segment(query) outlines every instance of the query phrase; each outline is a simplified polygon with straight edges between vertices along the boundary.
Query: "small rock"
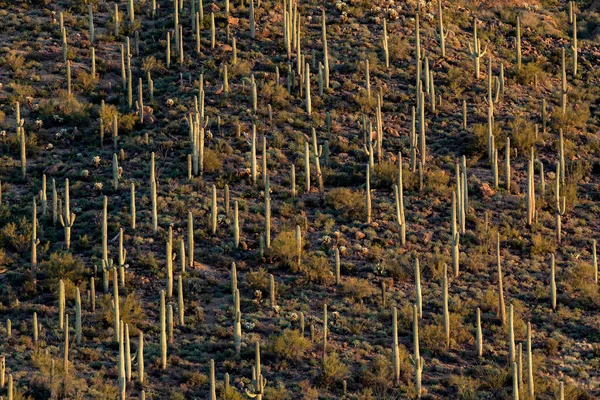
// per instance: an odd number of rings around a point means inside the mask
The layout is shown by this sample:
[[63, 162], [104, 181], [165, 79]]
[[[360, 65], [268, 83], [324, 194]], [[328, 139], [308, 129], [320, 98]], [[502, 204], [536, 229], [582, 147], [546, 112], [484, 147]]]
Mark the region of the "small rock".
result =
[[355, 233], [355, 237], [357, 240], [361, 240], [365, 238], [367, 236], [362, 232], [359, 231]]

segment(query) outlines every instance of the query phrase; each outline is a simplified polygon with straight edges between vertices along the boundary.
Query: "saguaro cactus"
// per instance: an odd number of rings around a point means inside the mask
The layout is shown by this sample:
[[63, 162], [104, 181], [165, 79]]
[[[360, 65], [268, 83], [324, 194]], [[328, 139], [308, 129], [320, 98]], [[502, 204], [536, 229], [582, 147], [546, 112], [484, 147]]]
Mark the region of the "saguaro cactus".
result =
[[516, 52], [517, 70], [520, 71], [522, 67], [522, 61], [521, 40], [521, 32], [520, 17], [517, 17], [516, 36], [516, 45], [515, 43]]
[[477, 319], [476, 333], [476, 337], [477, 353], [479, 357], [482, 357], [483, 351], [483, 338], [481, 322], [481, 311], [479, 307], [477, 309], [476, 321]]
[[572, 43], [570, 47], [571, 51], [572, 51], [573, 63], [573, 74], [574, 78], [577, 74], [578, 68], [578, 54], [577, 31], [577, 15], [573, 13], [572, 20]]
[[443, 20], [443, 16], [441, 0], [438, 0], [438, 14], [439, 32], [435, 34], [440, 44], [442, 58], [445, 58], [446, 50], [445, 41], [448, 35], [448, 33], [444, 28]]
[[64, 227], [65, 241], [66, 249], [70, 249], [71, 233], [71, 229], [77, 216], [73, 213], [70, 213], [69, 180], [65, 178], [65, 190], [64, 213], [64, 217], [61, 213], [60, 218], [61, 225]]
[[448, 282], [447, 270], [447, 266], [444, 262], [443, 269], [443, 282], [442, 286], [443, 296], [443, 314], [444, 326], [446, 338], [446, 348], [449, 349], [450, 347], [450, 319], [449, 308], [448, 301], [449, 303]]
[[413, 333], [414, 351], [414, 355], [410, 356], [410, 360], [414, 367], [414, 372], [415, 386], [417, 393], [418, 398], [421, 398], [422, 386], [422, 373], [424, 365], [424, 359], [420, 356], [419, 343], [418, 313], [417, 309], [417, 305], [413, 305]]
[[503, 282], [501, 265], [500, 258], [500, 238], [499, 233], [497, 233], [496, 242], [496, 259], [497, 263], [498, 285], [499, 307], [499, 312], [503, 326], [506, 324], [506, 312], [504, 299], [503, 288]]
[[160, 335], [161, 357], [161, 369], [166, 371], [167, 365], [167, 343], [166, 320], [165, 290], [160, 290], [160, 313], [159, 317], [160, 321]]
[[419, 259], [415, 259], [414, 267], [415, 283], [415, 305], [417, 306], [418, 316], [420, 318], [422, 318], [422, 299], [421, 276]]
[[480, 78], [480, 59], [486, 54], [487, 50], [487, 45], [482, 52], [481, 48], [480, 39], [478, 39], [477, 30], [477, 22], [478, 22], [476, 18], [474, 18], [473, 23], [473, 44], [469, 43], [469, 48], [470, 54], [474, 61], [475, 78], [478, 79]]

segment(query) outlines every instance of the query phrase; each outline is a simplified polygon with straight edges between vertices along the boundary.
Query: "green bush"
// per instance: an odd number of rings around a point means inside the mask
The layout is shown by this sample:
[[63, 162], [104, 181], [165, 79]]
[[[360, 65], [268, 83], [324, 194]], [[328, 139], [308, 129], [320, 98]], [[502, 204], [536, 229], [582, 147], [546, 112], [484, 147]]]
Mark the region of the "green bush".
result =
[[84, 265], [82, 260], [78, 257], [74, 257], [72, 253], [68, 252], [55, 252], [50, 255], [49, 259], [41, 263], [39, 270], [46, 274], [51, 283], [57, 284], [60, 279], [66, 280], [67, 279], [75, 283], [77, 283], [84, 279]]
[[330, 191], [326, 199], [326, 203], [340, 213], [343, 218], [356, 219], [364, 218], [366, 215], [366, 193], [354, 191], [348, 188], [335, 188]]
[[289, 266], [296, 265], [298, 260], [298, 257], [295, 231], [283, 231], [278, 234], [271, 244], [271, 249], [272, 253], [276, 258], [281, 260], [285, 264]]
[[311, 342], [306, 338], [297, 330], [287, 330], [279, 335], [270, 336], [268, 349], [278, 357], [291, 361], [300, 361], [304, 356], [307, 350], [311, 348]]

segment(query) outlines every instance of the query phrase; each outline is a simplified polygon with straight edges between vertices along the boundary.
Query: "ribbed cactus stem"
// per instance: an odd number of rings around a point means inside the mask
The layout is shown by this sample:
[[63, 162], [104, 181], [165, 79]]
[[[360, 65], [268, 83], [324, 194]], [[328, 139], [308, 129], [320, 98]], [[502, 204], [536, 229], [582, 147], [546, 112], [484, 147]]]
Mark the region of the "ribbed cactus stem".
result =
[[33, 200], [32, 215], [31, 245], [31, 278], [33, 283], [35, 284], [36, 280], [37, 256], [37, 247], [40, 241], [37, 237], [37, 209], [36, 200], [34, 196]]
[[415, 259], [414, 265], [415, 285], [415, 304], [417, 308], [418, 316], [420, 318], [422, 318], [422, 299], [421, 276], [419, 259]]
[[254, 4], [254, 0], [250, 0], [249, 10], [250, 26], [250, 35], [252, 39], [255, 39], [255, 15]]
[[217, 197], [216, 186], [213, 184], [211, 188], [211, 230], [213, 234], [215, 234], [217, 229], [217, 220], [218, 214]]
[[390, 64], [389, 50], [388, 43], [387, 22], [386, 18], [383, 21], [383, 32], [382, 43], [382, 47], [384, 54], [385, 64], [386, 68], [389, 68]]
[[367, 165], [366, 174], [366, 219], [367, 224], [370, 224], [372, 220], [372, 208], [371, 199], [370, 178], [370, 174], [371, 174], [369, 165]]
[[442, 282], [443, 288], [443, 313], [444, 327], [446, 339], [446, 348], [449, 349], [450, 347], [450, 324], [449, 303], [448, 305], [449, 300], [448, 285], [449, 287], [448, 281], [447, 266], [444, 262], [443, 269], [443, 284]]
[[514, 363], [516, 360], [516, 352], [514, 332], [514, 310], [512, 302], [509, 306], [508, 315], [508, 332], [509, 336], [508, 340], [509, 344], [509, 363]]
[[398, 154], [399, 165], [398, 163], [398, 181], [394, 188], [395, 201], [396, 207], [397, 221], [400, 227], [401, 244], [404, 246], [406, 243], [406, 226], [404, 205], [403, 186], [403, 179], [402, 156], [400, 152]]
[[118, 275], [117, 270], [114, 266], [112, 269], [113, 279], [113, 301], [114, 327], [115, 341], [119, 342], [120, 338], [120, 303], [118, 283]]
[[306, 113], [307, 111], [308, 116], [311, 116], [312, 112], [311, 92], [310, 77], [310, 67], [308, 63], [305, 63], [305, 74], [304, 81], [306, 86], [305, 93]]
[[90, 279], [90, 288], [91, 306], [92, 312], [95, 312], [96, 306], [96, 297], [95, 282], [95, 278], [93, 275]]
[[194, 265], [194, 229], [193, 216], [191, 211], [188, 212], [187, 229], [188, 249], [187, 253], [188, 267], [189, 265], [192, 269]]
[[160, 336], [161, 358], [161, 369], [166, 371], [167, 365], [167, 341], [166, 312], [165, 295], [165, 291], [161, 289], [160, 294], [160, 311], [159, 315], [160, 331]]
[[305, 166], [305, 177], [306, 189], [306, 193], [309, 193], [311, 185], [310, 184], [310, 156], [309, 143], [305, 142], [304, 162]]
[[503, 281], [501, 264], [500, 255], [500, 236], [497, 232], [496, 239], [496, 254], [497, 268], [498, 280], [499, 312], [503, 326], [506, 324], [506, 313], [504, 297], [503, 290]]
[[424, 365], [424, 361], [420, 355], [419, 342], [419, 334], [418, 319], [419, 319], [417, 307], [416, 305], [413, 305], [413, 332], [414, 354], [411, 360], [414, 366], [414, 371], [415, 387], [417, 392], [417, 396], [420, 400], [422, 393], [422, 373]]
[[108, 228], [107, 217], [108, 213], [107, 208], [108, 204], [108, 200], [107, 196], [103, 197], [102, 232], [102, 261], [108, 261], [108, 231], [107, 233]]
[[513, 362], [511, 363], [512, 367], [513, 393], [513, 400], [519, 400], [519, 384], [517, 363]]
[[257, 169], [256, 148], [256, 127], [253, 123], [252, 128], [251, 149], [251, 173], [252, 183], [256, 185], [257, 177]]
[[34, 312], [33, 315], [33, 338], [34, 344], [38, 345], [37, 344], [38, 342], [39, 330], [38, 321], [37, 312]]
[[155, 177], [155, 155], [153, 151], [151, 155], [150, 184], [151, 190], [152, 212], [152, 218], [153, 232], [155, 235], [158, 231], [158, 226], [157, 203], [157, 183]]
[[453, 269], [455, 277], [459, 276], [459, 266], [460, 250], [459, 252], [460, 233], [459, 233], [456, 221], [457, 215], [457, 207], [458, 209], [456, 192], [452, 192], [451, 213], [451, 231], [452, 257]]
[[550, 259], [551, 267], [550, 292], [551, 296], [551, 301], [552, 309], [554, 310], [556, 309], [557, 295], [557, 291], [555, 275], [556, 274], [555, 267], [555, 255], [551, 253], [551, 261]]
[[[80, 291], [78, 287], [76, 289], [76, 341], [79, 346], [81, 344], [82, 330], [82, 317], [81, 302]], [[36, 315], [36, 319], [37, 321], [37, 317]]]
[[478, 357], [482, 357], [483, 353], [483, 337], [481, 321], [481, 311], [479, 307], [477, 308], [476, 319], [476, 339], [477, 353]]
[[340, 286], [341, 282], [341, 272], [340, 253], [339, 248], [336, 247], [335, 252], [335, 284]]
[[565, 50], [564, 46], [561, 50], [561, 109], [563, 114], [567, 113], [566, 112], [567, 94], [569, 90], [567, 85], [565, 57]]
[[392, 320], [393, 342], [392, 349], [394, 372], [394, 380], [395, 384], [400, 384], [400, 355], [399, 351], [398, 330], [398, 324], [397, 307], [392, 307]]
[[445, 30], [443, 20], [443, 14], [441, 0], [438, 0], [438, 32], [435, 34], [440, 44], [442, 58], [446, 58], [446, 50], [445, 41], [449, 33]]
[[140, 384], [143, 384], [145, 380], [144, 363], [144, 342], [143, 333], [141, 330], [139, 333], [139, 342], [137, 354], [138, 364], [138, 380]]
[[118, 342], [119, 346], [118, 372], [118, 382], [120, 398], [122, 400], [126, 400], [126, 377], [125, 356], [124, 341], [125, 343], [124, 332], [124, 325], [123, 321], [120, 321], [120, 333]]
[[65, 287], [62, 278], [59, 282], [59, 292], [58, 296], [59, 314], [59, 328], [62, 332], [64, 330], [64, 326], [65, 306]]
[[275, 287], [274, 276], [271, 274], [269, 274], [269, 293], [270, 305], [271, 309], [276, 307], [276, 298]]
[[185, 324], [184, 318], [185, 308], [183, 292], [183, 279], [181, 275], [179, 275], [178, 278], [178, 310], [179, 322], [180, 326], [184, 326]]
[[531, 399], [535, 399], [534, 378], [533, 366], [532, 345], [532, 339], [531, 324], [529, 321], [527, 324], [527, 374], [528, 376], [527, 383], [529, 398]]
[[131, 223], [130, 225], [133, 230], [137, 229], [136, 228], [136, 213], [135, 192], [135, 184], [132, 182], [130, 186], [130, 213]]
[[468, 43], [470, 54], [474, 61], [475, 78], [478, 79], [480, 78], [480, 59], [485, 55], [487, 51], [487, 47], [486, 46], [482, 52], [481, 47], [480, 39], [478, 39], [477, 30], [477, 24], [478, 22], [476, 18], [474, 18], [473, 23], [473, 43]]
[[573, 62], [573, 76], [576, 77], [578, 70], [578, 53], [577, 30], [577, 15], [573, 12], [572, 19], [572, 43], [570, 48], [572, 52]]
[[516, 36], [516, 47], [515, 45], [516, 51], [517, 71], [521, 71], [522, 67], [522, 61], [521, 40], [521, 32], [520, 17], [517, 17]]
[[65, 315], [65, 328], [64, 330], [65, 340], [63, 344], [63, 372], [65, 376], [69, 376], [69, 314]]
[[172, 297], [173, 291], [173, 247], [172, 226], [169, 226], [168, 237], [166, 245], [166, 292], [169, 299]]

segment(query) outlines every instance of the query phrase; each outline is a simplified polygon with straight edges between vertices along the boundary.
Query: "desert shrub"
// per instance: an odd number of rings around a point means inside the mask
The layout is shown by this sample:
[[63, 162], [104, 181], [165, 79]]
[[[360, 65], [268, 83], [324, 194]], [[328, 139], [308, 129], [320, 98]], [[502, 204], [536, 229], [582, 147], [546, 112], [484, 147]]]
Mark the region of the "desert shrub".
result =
[[414, 275], [413, 261], [407, 254], [400, 254], [394, 251], [385, 252], [377, 267], [382, 273], [393, 278], [397, 282], [405, 282], [411, 279]]
[[394, 382], [394, 369], [390, 358], [381, 355], [377, 355], [366, 365], [360, 369], [360, 381], [365, 387], [374, 388], [381, 390], [389, 388]]
[[521, 70], [515, 72], [515, 78], [516, 82], [522, 85], [526, 85], [533, 84], [535, 80], [535, 76], [537, 76], [538, 84], [540, 84], [546, 80], [546, 73], [535, 63], [529, 63], [522, 65]]
[[84, 92], [88, 93], [92, 92], [95, 88], [98, 82], [98, 78], [89, 73], [85, 72], [86, 71], [82, 71], [78, 73], [77, 80], [77, 84], [80, 89]]
[[242, 395], [235, 387], [229, 386], [228, 388], [224, 389], [221, 395], [221, 399], [224, 400], [242, 400], [247, 399], [247, 395]]
[[287, 400], [291, 398], [291, 396], [287, 389], [280, 383], [275, 386], [266, 386], [265, 391], [264, 397], [269, 399], [278, 400]]
[[14, 72], [22, 70], [25, 62], [25, 57], [19, 54], [14, 50], [10, 50], [5, 56], [0, 59], [1, 64], [9, 69]]
[[119, 113], [115, 105], [109, 104], [105, 104], [103, 108], [99, 112], [99, 116], [103, 123], [106, 131], [112, 132], [112, 123], [115, 116], [117, 117], [117, 122], [119, 119]]
[[4, 245], [10, 247], [19, 252], [24, 252], [29, 249], [31, 244], [32, 226], [27, 220], [25, 216], [19, 220], [19, 224], [12, 222], [4, 226], [0, 231], [0, 239]]
[[[143, 309], [142, 300], [135, 293], [131, 293], [126, 296], [119, 296], [119, 317], [124, 323], [129, 325], [130, 333], [133, 334], [138, 334], [137, 326], [145, 319], [145, 313]], [[114, 315], [113, 300], [111, 295], [103, 295], [100, 300], [100, 313], [102, 320], [110, 325], [114, 324]]]
[[339, 382], [348, 376], [349, 372], [348, 366], [343, 363], [340, 359], [337, 353], [333, 352], [333, 353], [328, 354], [323, 362], [323, 366], [321, 376], [321, 381], [324, 386], [328, 386], [335, 382]]
[[319, 394], [318, 389], [314, 388], [307, 379], [299, 383], [300, 390], [303, 395], [303, 399], [306, 400], [318, 400], [319, 396]]
[[433, 194], [446, 198], [450, 196], [453, 189], [448, 185], [450, 181], [450, 176], [445, 171], [440, 169], [441, 170], [433, 170], [427, 171], [425, 175], [426, 179], [426, 183], [424, 189], [425, 193]]
[[153, 56], [149, 56], [142, 59], [142, 64], [141, 69], [146, 75], [149, 71], [151, 73], [164, 70], [164, 65], [162, 61], [163, 60], [158, 60]]
[[301, 264], [296, 268], [291, 270], [294, 272], [298, 271], [302, 273], [306, 281], [308, 282], [325, 284], [330, 282], [333, 277], [332, 269], [326, 257], [320, 254], [308, 253], [303, 259]]
[[539, 232], [532, 235], [532, 245], [530, 251], [532, 255], [544, 255], [556, 252], [556, 243], [554, 237], [546, 236]]
[[195, 371], [186, 371], [183, 375], [184, 381], [190, 385], [194, 387], [201, 387], [205, 386], [208, 382], [208, 376], [202, 373]]
[[465, 73], [464, 69], [457, 67], [450, 67], [446, 76], [448, 83], [449, 93], [453, 93], [456, 97], [460, 97], [462, 93], [470, 84], [469, 75]]
[[346, 188], [336, 188], [331, 190], [326, 198], [326, 202], [337, 211], [341, 213], [342, 218], [355, 219], [363, 218], [366, 214], [366, 196], [363, 191], [359, 192]]
[[431, 351], [435, 354], [439, 354], [441, 352], [445, 349], [446, 339], [445, 331], [443, 325], [438, 323], [426, 325], [420, 329], [420, 335], [422, 346], [423, 346]]
[[279, 335], [274, 335], [270, 337], [269, 342], [268, 349], [277, 356], [284, 359], [292, 361], [298, 361], [303, 358], [307, 350], [311, 348], [311, 344], [310, 340], [306, 338], [297, 330], [288, 330]]
[[57, 284], [59, 280], [69, 280], [75, 283], [82, 281], [84, 278], [84, 265], [82, 260], [69, 252], [56, 252], [51, 254], [48, 260], [42, 262], [39, 270], [44, 272], [52, 285]]
[[372, 296], [375, 292], [375, 290], [369, 281], [366, 279], [357, 278], [353, 277], [348, 277], [344, 282], [342, 288], [343, 293], [347, 296], [351, 298], [356, 301]]
[[536, 136], [534, 124], [521, 117], [516, 118], [508, 124], [512, 132], [511, 145], [517, 148], [520, 154], [528, 154], [531, 148], [540, 142]]
[[220, 171], [222, 168], [222, 161], [221, 157], [218, 152], [214, 150], [209, 148], [205, 148], [204, 153], [204, 161], [203, 159], [204, 172], [210, 173]]
[[403, 38], [399, 35], [391, 35], [388, 40], [388, 50], [390, 58], [390, 61], [403, 61], [407, 60], [412, 48], [411, 43], [407, 39]]
[[33, 98], [35, 94], [35, 90], [32, 86], [15, 82], [12, 82], [7, 85], [12, 90], [8, 96], [8, 100], [11, 104], [17, 102], [17, 101], [23, 103], [27, 100], [28, 96], [29, 97]]
[[573, 105], [567, 104], [567, 105], [564, 115], [560, 108], [552, 112], [550, 122], [552, 130], [557, 131], [562, 128], [564, 132], [572, 132], [584, 129], [590, 117], [590, 112], [588, 104], [577, 104]]
[[246, 281], [250, 288], [257, 290], [267, 290], [269, 286], [269, 280], [267, 271], [262, 267], [251, 271], [247, 273], [246, 277]]
[[575, 298], [580, 298], [582, 297], [597, 304], [600, 302], [600, 296], [598, 292], [597, 285], [595, 282], [595, 271], [592, 264], [577, 259], [576, 261], [569, 263], [565, 278], [565, 282], [569, 291], [575, 295]]
[[148, 252], [141, 252], [137, 258], [140, 267], [145, 271], [147, 271], [154, 275], [158, 275], [159, 271], [159, 267], [158, 262], [155, 257], [154, 253]]
[[63, 119], [67, 119], [75, 123], [83, 122], [87, 120], [89, 116], [89, 104], [82, 104], [73, 94], [69, 95], [66, 90], [60, 90], [57, 96], [56, 96], [41, 100], [39, 107], [40, 114], [49, 120], [54, 120], [58, 117]]
[[394, 184], [397, 184], [398, 170], [398, 166], [393, 162], [389, 161], [385, 161], [380, 164], [376, 165], [372, 179], [371, 186], [377, 188], [392, 188]]
[[[473, 124], [473, 135], [467, 149], [469, 154], [473, 156], [479, 155], [480, 156], [485, 155], [487, 158], [488, 150], [488, 126], [486, 122], [485, 124]], [[503, 147], [507, 136], [503, 133], [499, 124], [495, 123], [492, 128], [492, 132], [496, 146], [499, 149]]]
[[470, 377], [462, 375], [451, 375], [448, 380], [448, 385], [456, 389], [459, 399], [465, 399], [463, 400], [472, 399], [476, 399], [477, 397], [478, 381]]
[[479, 377], [480, 383], [479, 389], [485, 389], [497, 391], [509, 386], [512, 385], [512, 367], [508, 367], [504, 369], [500, 369], [492, 366], [485, 366], [480, 368], [476, 371], [476, 375]]
[[283, 231], [278, 234], [271, 244], [271, 249], [272, 253], [275, 257], [279, 259], [285, 264], [289, 266], [296, 265], [298, 260], [297, 248], [296, 241], [295, 231]]

